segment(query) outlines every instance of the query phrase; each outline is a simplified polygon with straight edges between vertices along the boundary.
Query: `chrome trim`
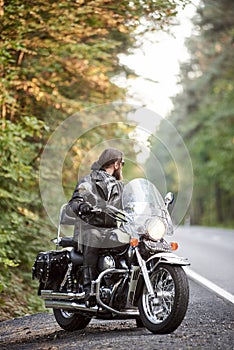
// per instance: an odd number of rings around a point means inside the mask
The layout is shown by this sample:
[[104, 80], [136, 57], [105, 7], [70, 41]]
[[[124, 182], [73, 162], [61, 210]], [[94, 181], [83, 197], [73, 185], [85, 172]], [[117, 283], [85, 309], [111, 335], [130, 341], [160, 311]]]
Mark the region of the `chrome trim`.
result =
[[[119, 316], [139, 316], [139, 311], [135, 308], [128, 308], [122, 311], [117, 310], [103, 303], [100, 297], [100, 287], [102, 278], [107, 274], [120, 273], [126, 274], [129, 271], [125, 269], [108, 269], [99, 274], [98, 278], [94, 281], [92, 281], [92, 292], [95, 296], [96, 293], [96, 300], [99, 305], [94, 307], [89, 308], [84, 305], [86, 304], [81, 304], [76, 302], [76, 300], [79, 301], [79, 299], [84, 299], [84, 293], [64, 293], [54, 292], [50, 290], [41, 290], [41, 296], [45, 301], [45, 308], [57, 308], [66, 310], [81, 311], [87, 311], [93, 313], [106, 313], [106, 310]], [[57, 298], [59, 300], [53, 300]], [[100, 305], [102, 308], [104, 309], [100, 309]]]
[[[49, 300], [45, 300], [45, 307], [48, 308], [53, 308], [65, 310], [70, 310], [74, 312], [80, 311], [85, 312], [92, 313], [98, 315], [105, 315], [107, 311], [99, 308], [101, 307], [97, 306], [91, 307], [86, 307], [85, 304], [78, 304], [75, 302], [65, 301]], [[127, 308], [125, 312], [117, 312], [117, 310], [114, 310], [114, 313], [120, 316], [130, 316], [134, 317], [134, 318], [139, 316], [139, 312], [138, 309], [134, 308], [135, 309], [128, 309]]]
[[58, 292], [54, 292], [51, 290], [42, 290], [41, 293], [41, 297], [44, 299], [62, 299], [60, 300], [67, 299], [84, 299], [85, 293], [86, 292], [78, 293], [72, 293], [70, 292], [66, 293]]
[[126, 305], [132, 306], [134, 302], [135, 298], [135, 294], [141, 272], [141, 270], [139, 266], [132, 266], [131, 271], [130, 279], [129, 284], [128, 294], [127, 297], [127, 301]]
[[119, 311], [103, 303], [103, 302], [100, 297], [100, 287], [102, 278], [107, 274], [111, 273], [121, 273], [125, 274], [128, 273], [128, 270], [124, 269], [107, 269], [99, 274], [98, 278], [92, 283], [96, 284], [96, 295], [97, 303], [103, 307], [105, 309], [117, 315], [124, 316], [139, 316], [139, 312], [138, 309], [134, 308], [135, 309], [129, 309], [129, 308], [124, 311]]
[[188, 259], [183, 257], [180, 257], [174, 254], [169, 252], [170, 253], [161, 252], [163, 253], [157, 253], [150, 257], [146, 262], [146, 264], [147, 264], [154, 259], [158, 259], [157, 263], [155, 264], [153, 268], [150, 272], [152, 272], [160, 263], [164, 263], [172, 265], [176, 265], [185, 266], [190, 265], [190, 263]]
[[84, 305], [86, 304], [79, 304], [73, 301], [68, 301], [60, 300], [62, 301], [56, 300], [45, 300], [45, 307], [48, 308], [53, 308], [66, 310], [81, 311], [87, 311], [90, 313], [105, 313], [105, 310], [100, 310], [98, 306], [90, 307], [89, 308]]
[[149, 276], [145, 260], [142, 258], [138, 249], [137, 247], [136, 249], [135, 249], [138, 262], [145, 282], [146, 287], [151, 298], [155, 298], [156, 296], [151, 282]]

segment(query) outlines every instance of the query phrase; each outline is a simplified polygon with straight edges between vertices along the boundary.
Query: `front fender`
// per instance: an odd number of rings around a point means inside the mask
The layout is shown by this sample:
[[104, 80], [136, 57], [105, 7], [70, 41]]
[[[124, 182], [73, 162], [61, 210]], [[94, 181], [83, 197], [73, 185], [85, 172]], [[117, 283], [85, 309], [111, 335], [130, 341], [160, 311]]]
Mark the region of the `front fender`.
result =
[[172, 253], [168, 253], [162, 252], [161, 253], [157, 253], [150, 257], [146, 262], [147, 266], [151, 265], [149, 263], [154, 260], [157, 260], [156, 266], [157, 265], [160, 263], [164, 263], [167, 264], [184, 266], [189, 265], [190, 265], [190, 263], [188, 259], [183, 257], [180, 257]]

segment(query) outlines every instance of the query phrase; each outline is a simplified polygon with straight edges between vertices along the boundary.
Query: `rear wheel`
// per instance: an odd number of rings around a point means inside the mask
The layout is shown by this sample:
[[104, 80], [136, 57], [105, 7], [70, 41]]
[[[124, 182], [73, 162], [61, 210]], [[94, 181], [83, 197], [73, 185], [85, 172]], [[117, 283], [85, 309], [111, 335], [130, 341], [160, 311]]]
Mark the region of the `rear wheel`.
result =
[[60, 309], [53, 309], [54, 315], [57, 322], [60, 326], [62, 328], [67, 331], [72, 331], [84, 329], [89, 323], [91, 321], [91, 317], [88, 317], [81, 314], [71, 312], [66, 310]]
[[189, 289], [187, 277], [183, 269], [179, 266], [163, 264], [158, 266], [154, 272], [150, 275], [150, 279], [158, 300], [152, 299], [148, 292], [146, 286], [143, 287], [143, 291], [138, 303], [141, 319], [145, 327], [153, 333], [158, 334], [165, 334], [173, 332], [181, 323], [186, 313], [189, 299]]

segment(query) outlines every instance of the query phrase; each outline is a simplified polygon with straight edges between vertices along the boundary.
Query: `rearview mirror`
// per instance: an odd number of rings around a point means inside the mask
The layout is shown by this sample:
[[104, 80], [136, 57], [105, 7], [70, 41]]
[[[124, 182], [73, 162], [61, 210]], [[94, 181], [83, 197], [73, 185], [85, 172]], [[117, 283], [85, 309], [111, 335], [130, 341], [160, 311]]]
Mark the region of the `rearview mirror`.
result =
[[168, 192], [165, 197], [165, 204], [168, 208], [169, 204], [171, 204], [174, 200], [174, 194], [172, 192]]

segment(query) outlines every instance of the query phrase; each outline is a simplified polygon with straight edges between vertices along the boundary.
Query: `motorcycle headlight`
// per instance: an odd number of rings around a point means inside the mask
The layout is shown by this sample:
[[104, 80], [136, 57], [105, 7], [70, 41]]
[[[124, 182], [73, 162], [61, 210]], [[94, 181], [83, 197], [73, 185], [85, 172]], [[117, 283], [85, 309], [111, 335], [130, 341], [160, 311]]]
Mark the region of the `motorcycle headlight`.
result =
[[147, 227], [147, 231], [150, 238], [151, 239], [154, 241], [156, 241], [162, 238], [164, 235], [166, 231], [166, 227], [164, 223], [161, 219], [157, 218], [156, 218], [149, 221]]

